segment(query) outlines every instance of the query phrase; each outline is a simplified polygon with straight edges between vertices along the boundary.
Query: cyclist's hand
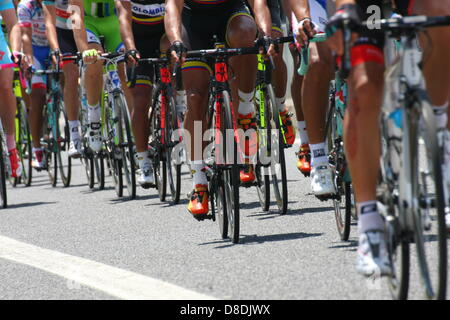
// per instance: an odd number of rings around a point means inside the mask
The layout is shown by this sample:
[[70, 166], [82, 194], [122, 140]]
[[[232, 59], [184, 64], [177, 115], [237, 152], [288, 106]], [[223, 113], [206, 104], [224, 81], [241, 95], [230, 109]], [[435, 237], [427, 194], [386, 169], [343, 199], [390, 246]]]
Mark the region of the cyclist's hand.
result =
[[125, 58], [130, 65], [135, 66], [137, 66], [138, 62], [141, 57], [140, 58], [140, 53], [135, 49], [130, 49], [132, 50], [128, 50], [125, 54]]
[[318, 33], [314, 24], [310, 18], [305, 18], [298, 22], [297, 26], [297, 30], [295, 30], [295, 34], [297, 42], [303, 47], [303, 46], [307, 45], [310, 39], [314, 37], [314, 35]]
[[266, 59], [268, 55], [269, 56], [271, 57], [276, 56], [277, 52], [275, 45], [272, 38], [268, 36], [265, 36], [257, 40], [257, 45], [259, 48], [259, 53], [263, 55]]
[[55, 67], [57, 64], [62, 62], [63, 57], [59, 49], [55, 49], [50, 51], [50, 55], [52, 62], [52, 63]]
[[19, 66], [22, 70], [26, 70], [31, 64], [32, 66], [32, 58], [30, 61], [27, 57], [23, 52], [15, 51], [13, 51], [11, 55], [11, 58], [13, 62]]
[[[348, 21], [350, 28], [355, 29], [361, 25], [361, 15], [359, 11], [359, 7], [354, 4], [345, 4], [339, 8], [336, 12], [329, 20], [326, 27], [326, 33], [328, 38], [327, 42], [331, 49], [339, 55], [343, 55], [343, 38], [342, 29], [344, 21]], [[356, 33], [352, 33], [352, 42], [356, 41], [357, 35]]]
[[86, 64], [91, 64], [96, 62], [98, 57], [99, 53], [96, 49], [91, 49], [83, 51], [82, 55], [83, 61]]
[[170, 47], [169, 50], [171, 56], [172, 62], [177, 64], [180, 65], [184, 64], [186, 57], [187, 48], [184, 45], [181, 41], [174, 41]]

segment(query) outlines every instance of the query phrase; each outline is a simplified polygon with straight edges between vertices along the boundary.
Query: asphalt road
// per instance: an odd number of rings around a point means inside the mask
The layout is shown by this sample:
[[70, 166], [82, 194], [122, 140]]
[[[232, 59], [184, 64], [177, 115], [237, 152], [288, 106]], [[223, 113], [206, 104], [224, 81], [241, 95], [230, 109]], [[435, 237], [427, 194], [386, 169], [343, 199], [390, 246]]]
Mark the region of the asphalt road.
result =
[[[173, 206], [160, 202], [155, 190], [138, 189], [138, 198], [132, 201], [117, 198], [109, 176], [106, 190], [89, 190], [81, 164], [77, 161], [74, 166], [71, 188], [51, 187], [46, 173], [35, 174], [31, 187], [8, 188], [9, 208], [0, 210], [0, 299], [64, 299], [169, 298], [268, 299], [391, 299], [385, 281], [366, 280], [356, 273], [354, 264], [356, 257], [356, 224], [352, 228], [350, 242], [340, 242], [337, 232], [331, 202], [321, 202], [310, 194], [309, 178], [305, 178], [295, 169], [294, 150], [290, 149], [288, 155], [289, 214], [282, 216], [273, 211], [267, 213], [261, 212], [255, 188], [241, 190], [241, 244], [234, 245], [228, 240], [221, 240], [217, 223], [210, 221], [197, 222], [188, 213], [186, 195], [192, 184], [184, 167], [181, 205]], [[423, 294], [413, 259], [411, 298], [422, 298]]]

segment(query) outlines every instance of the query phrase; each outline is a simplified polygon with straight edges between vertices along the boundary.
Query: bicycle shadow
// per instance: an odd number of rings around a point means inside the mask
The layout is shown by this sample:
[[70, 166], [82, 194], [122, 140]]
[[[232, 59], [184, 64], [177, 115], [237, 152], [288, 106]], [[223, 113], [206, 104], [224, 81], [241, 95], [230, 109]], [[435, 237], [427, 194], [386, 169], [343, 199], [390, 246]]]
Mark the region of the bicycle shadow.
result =
[[37, 206], [51, 204], [55, 204], [60, 202], [54, 201], [47, 202], [41, 201], [39, 201], [37, 202], [20, 203], [14, 204], [9, 204], [7, 208], [5, 209], [14, 209], [32, 207]]
[[209, 242], [199, 244], [199, 246], [218, 244], [223, 244], [213, 248], [215, 249], [222, 249], [232, 247], [236, 245], [248, 245], [261, 244], [267, 242], [274, 242], [294, 240], [303, 239], [313, 237], [318, 237], [323, 235], [323, 233], [310, 233], [299, 232], [295, 233], [278, 234], [259, 236], [255, 234], [253, 235], [241, 235], [240, 240], [238, 244], [231, 243], [231, 239], [227, 239]]
[[349, 251], [353, 252], [357, 250], [358, 242], [357, 240], [348, 240], [350, 241], [345, 241], [339, 242], [340, 244], [329, 246], [328, 249], [347, 249], [344, 251]]

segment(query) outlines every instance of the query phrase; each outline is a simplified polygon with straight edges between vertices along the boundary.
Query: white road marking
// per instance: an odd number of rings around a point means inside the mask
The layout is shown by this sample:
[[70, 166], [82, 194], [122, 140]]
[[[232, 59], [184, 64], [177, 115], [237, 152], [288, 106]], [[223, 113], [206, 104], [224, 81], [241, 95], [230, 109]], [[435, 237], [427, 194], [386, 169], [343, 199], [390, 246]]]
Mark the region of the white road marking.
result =
[[169, 283], [146, 276], [111, 266], [86, 259], [35, 246], [6, 237], [0, 235], [0, 258], [5, 259], [40, 269], [67, 279], [76, 283], [87, 286], [106, 293], [117, 298], [137, 300], [145, 299], [152, 300], [211, 300], [215, 298], [192, 291]]

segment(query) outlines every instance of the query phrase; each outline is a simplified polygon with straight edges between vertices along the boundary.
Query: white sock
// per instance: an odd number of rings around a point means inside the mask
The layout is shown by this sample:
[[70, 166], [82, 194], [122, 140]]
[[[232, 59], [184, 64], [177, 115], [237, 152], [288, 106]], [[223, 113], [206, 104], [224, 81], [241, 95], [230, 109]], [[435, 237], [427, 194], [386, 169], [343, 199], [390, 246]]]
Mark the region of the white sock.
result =
[[297, 127], [299, 134], [300, 141], [300, 145], [307, 144], [309, 143], [309, 139], [308, 134], [306, 128], [306, 122], [304, 121], [298, 121], [297, 123]]
[[191, 168], [193, 176], [193, 187], [195, 190], [196, 185], [207, 185], [208, 183], [206, 175], [202, 170], [203, 169], [205, 165], [203, 161], [204, 160], [193, 160], [191, 164]]
[[384, 230], [384, 222], [379, 213], [377, 207], [377, 203], [374, 199], [373, 201], [359, 202], [356, 203], [358, 218], [358, 229], [360, 234], [372, 230], [376, 229], [380, 230]]
[[448, 101], [447, 103], [441, 106], [433, 106], [433, 109], [435, 117], [436, 125], [438, 129], [442, 129], [446, 127], [447, 125], [447, 115]]
[[177, 112], [181, 113], [185, 113], [186, 111], [187, 106], [186, 95], [186, 91], [184, 90], [178, 90], [180, 91], [176, 91], [175, 103], [176, 105]]
[[70, 140], [72, 141], [76, 140], [80, 137], [79, 128], [80, 125], [79, 120], [70, 120], [68, 121], [70, 132]]
[[242, 115], [246, 115], [255, 112], [254, 104], [253, 103], [254, 95], [254, 91], [253, 91], [249, 93], [245, 93], [239, 90], [238, 89], [239, 102], [238, 113]]
[[150, 164], [150, 160], [148, 156], [148, 152], [146, 151], [142, 152], [136, 152], [137, 156], [138, 164], [140, 169], [142, 169], [149, 166]]
[[317, 166], [324, 165], [328, 164], [328, 157], [327, 150], [325, 142], [321, 143], [315, 144], [310, 144], [311, 156], [311, 165], [312, 167]]
[[276, 97], [275, 96], [275, 101], [278, 108], [279, 112], [282, 112], [286, 110], [285, 102], [285, 98], [284, 96], [280, 98]]
[[101, 113], [100, 106], [101, 105], [97, 104], [93, 106], [92, 107], [89, 103], [88, 106], [88, 111], [89, 109], [88, 115], [89, 123], [99, 123], [100, 121]]

